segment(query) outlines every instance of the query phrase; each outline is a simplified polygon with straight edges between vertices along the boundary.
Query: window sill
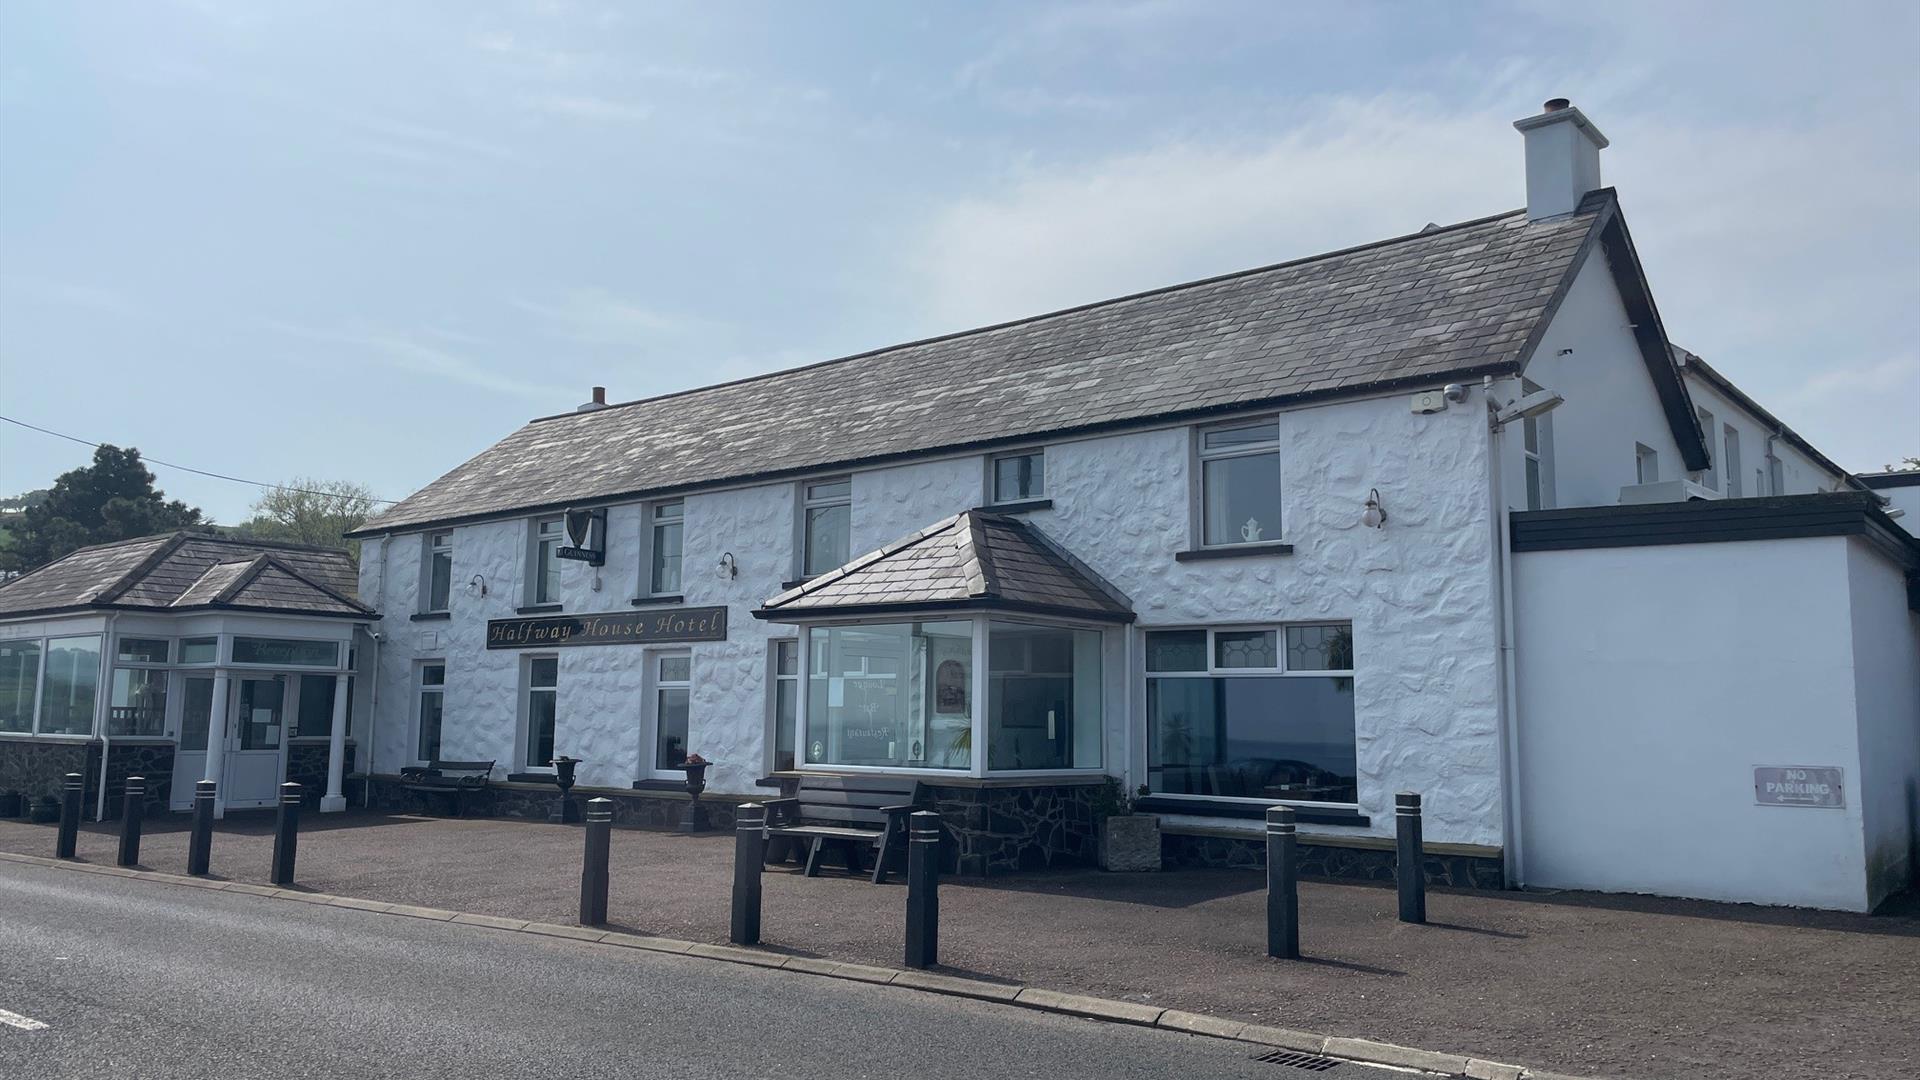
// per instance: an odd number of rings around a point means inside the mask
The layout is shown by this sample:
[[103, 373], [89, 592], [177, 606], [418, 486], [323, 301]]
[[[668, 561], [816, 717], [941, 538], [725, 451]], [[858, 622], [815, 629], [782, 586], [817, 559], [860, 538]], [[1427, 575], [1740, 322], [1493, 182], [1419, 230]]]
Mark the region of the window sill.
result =
[[[1224, 818], [1264, 819], [1268, 808], [1273, 805], [1287, 805], [1279, 800], [1270, 802], [1261, 800], [1227, 801], [1208, 798], [1189, 798], [1167, 795], [1151, 795], [1135, 798], [1133, 806], [1138, 811]], [[1365, 827], [1370, 825], [1370, 818], [1353, 810], [1344, 810], [1336, 808], [1294, 806], [1296, 823], [1305, 824]]]
[[450, 620], [451, 614], [447, 611], [428, 612], [416, 613], [410, 616], [410, 621], [416, 622], [439, 621]]
[[1295, 548], [1291, 543], [1279, 542], [1258, 543], [1193, 549], [1175, 552], [1175, 559], [1182, 562], [1292, 554]]
[[630, 605], [637, 608], [643, 607], [681, 605], [685, 603], [685, 599], [683, 595], [636, 596], [630, 600]]
[[557, 602], [549, 604], [539, 604], [523, 606], [516, 608], [516, 613], [524, 615], [561, 612], [563, 606]]
[[978, 507], [976, 512], [994, 514], [1017, 514], [1048, 509], [1054, 504], [1051, 498], [1039, 498], [1006, 503], [989, 504]]

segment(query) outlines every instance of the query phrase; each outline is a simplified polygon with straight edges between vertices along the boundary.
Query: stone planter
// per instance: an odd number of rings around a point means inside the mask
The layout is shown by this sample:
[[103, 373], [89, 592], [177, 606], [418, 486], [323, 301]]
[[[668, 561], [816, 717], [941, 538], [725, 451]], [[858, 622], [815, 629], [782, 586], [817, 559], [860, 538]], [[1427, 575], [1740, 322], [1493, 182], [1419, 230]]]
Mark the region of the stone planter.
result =
[[1162, 868], [1161, 851], [1160, 820], [1156, 815], [1129, 814], [1108, 816], [1103, 820], [1100, 835], [1100, 865], [1104, 870], [1120, 872], [1158, 871]]

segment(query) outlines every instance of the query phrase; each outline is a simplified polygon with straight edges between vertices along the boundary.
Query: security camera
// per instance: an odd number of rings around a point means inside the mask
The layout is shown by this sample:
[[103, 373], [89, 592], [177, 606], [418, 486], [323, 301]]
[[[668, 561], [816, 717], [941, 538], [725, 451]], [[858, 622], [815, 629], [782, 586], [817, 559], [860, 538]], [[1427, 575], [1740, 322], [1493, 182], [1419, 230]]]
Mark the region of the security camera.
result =
[[1442, 394], [1448, 402], [1456, 404], [1462, 403], [1468, 398], [1468, 388], [1462, 383], [1449, 383], [1443, 389]]

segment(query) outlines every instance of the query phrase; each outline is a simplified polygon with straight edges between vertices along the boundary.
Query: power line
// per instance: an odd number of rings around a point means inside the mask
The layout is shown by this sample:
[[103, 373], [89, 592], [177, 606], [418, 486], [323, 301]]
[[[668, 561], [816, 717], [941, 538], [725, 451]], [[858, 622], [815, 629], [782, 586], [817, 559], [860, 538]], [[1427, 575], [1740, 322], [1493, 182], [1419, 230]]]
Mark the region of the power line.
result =
[[[334, 496], [339, 493], [291, 487], [284, 485], [246, 479], [168, 462], [142, 454], [141, 460], [147, 463], [211, 478], [268, 489], [323, 496]], [[0, 420], [31, 430], [95, 448], [101, 448], [105, 444], [70, 435], [0, 415]], [[391, 505], [398, 501], [376, 498], [374, 502]]]

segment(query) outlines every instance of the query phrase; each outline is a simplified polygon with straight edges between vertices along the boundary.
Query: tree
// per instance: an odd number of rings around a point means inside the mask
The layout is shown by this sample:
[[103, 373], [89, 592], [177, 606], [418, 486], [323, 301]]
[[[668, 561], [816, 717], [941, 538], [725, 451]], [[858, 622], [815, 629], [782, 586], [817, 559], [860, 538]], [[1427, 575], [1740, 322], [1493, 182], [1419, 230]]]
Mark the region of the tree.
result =
[[169, 500], [153, 486], [155, 477], [144, 465], [137, 449], [102, 445], [96, 449], [91, 465], [62, 474], [41, 502], [9, 517], [6, 543], [0, 550], [0, 571], [19, 573], [44, 565], [82, 547], [201, 525], [202, 512], [177, 500]]
[[1899, 464], [1888, 464], [1884, 471], [1889, 472], [1901, 472], [1920, 471], [1920, 457], [1910, 456], [1903, 458]]
[[295, 478], [267, 491], [252, 507], [253, 516], [236, 529], [240, 534], [257, 538], [348, 549], [357, 560], [358, 543], [346, 541], [343, 534], [361, 525], [371, 516], [379, 501], [367, 487], [353, 482]]

